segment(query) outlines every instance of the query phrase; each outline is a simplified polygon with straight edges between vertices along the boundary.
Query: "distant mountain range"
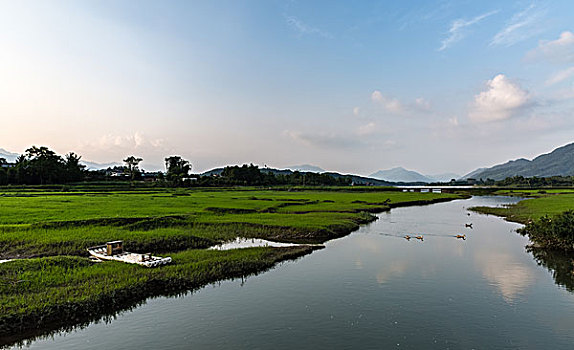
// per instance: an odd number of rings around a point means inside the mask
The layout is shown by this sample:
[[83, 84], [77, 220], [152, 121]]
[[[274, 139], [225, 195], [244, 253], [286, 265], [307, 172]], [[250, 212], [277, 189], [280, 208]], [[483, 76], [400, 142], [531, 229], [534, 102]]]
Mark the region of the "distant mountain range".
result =
[[80, 163], [84, 165], [85, 165], [87, 170], [96, 170], [112, 168], [116, 166], [122, 166], [125, 164], [116, 162], [106, 163], [99, 163], [81, 160]]
[[422, 182], [426, 183], [437, 182], [447, 182], [452, 179], [456, 179], [461, 176], [453, 173], [448, 173], [432, 175], [424, 175], [419, 173], [415, 171], [405, 169], [401, 167], [397, 167], [391, 169], [378, 171], [368, 176], [376, 179], [388, 181], [393, 182]]
[[306, 172], [322, 173], [326, 171], [325, 170], [319, 167], [313, 165], [305, 164], [301, 164], [303, 165], [299, 165], [289, 166], [285, 168], [291, 170], [293, 171]]
[[10, 152], [2, 148], [0, 148], [0, 158], [2, 158], [6, 159], [7, 162], [14, 162], [19, 155], [20, 154]]
[[574, 142], [556, 149], [550, 153], [541, 155], [532, 160], [522, 159], [512, 160], [503, 164], [496, 165], [490, 168], [480, 168], [464, 176], [463, 178], [486, 179], [502, 180], [508, 177], [517, 176], [531, 177], [570, 176], [574, 176]]

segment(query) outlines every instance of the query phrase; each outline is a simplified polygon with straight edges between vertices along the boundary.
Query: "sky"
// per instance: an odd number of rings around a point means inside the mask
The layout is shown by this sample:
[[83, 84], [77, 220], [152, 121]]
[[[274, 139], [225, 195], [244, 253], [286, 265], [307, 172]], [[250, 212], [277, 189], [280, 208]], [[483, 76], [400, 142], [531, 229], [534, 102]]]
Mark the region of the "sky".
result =
[[192, 163], [194, 173], [225, 165], [249, 163], [279, 168], [308, 163], [332, 171], [368, 175], [375, 171], [400, 166], [427, 174], [453, 172], [463, 175], [475, 169], [522, 157], [531, 158], [574, 141], [574, 2], [570, 0], [540, 1], [379, 1], [213, 0], [209, 1], [39, 0], [0, 0], [0, 147], [19, 154], [32, 145], [46, 145], [60, 154], [75, 151], [85, 160], [107, 163], [133, 155], [143, 158], [142, 167], [149, 170], [162, 169], [164, 157], [178, 154]]

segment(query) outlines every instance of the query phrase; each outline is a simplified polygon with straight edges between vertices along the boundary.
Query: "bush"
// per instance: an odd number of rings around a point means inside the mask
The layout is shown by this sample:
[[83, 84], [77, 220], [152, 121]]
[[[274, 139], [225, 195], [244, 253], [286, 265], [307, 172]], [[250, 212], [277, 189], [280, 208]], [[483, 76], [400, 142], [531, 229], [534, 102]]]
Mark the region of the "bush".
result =
[[538, 220], [529, 222], [526, 226], [518, 230], [519, 233], [528, 237], [534, 243], [543, 247], [570, 251], [574, 251], [574, 210], [569, 210], [552, 217], [544, 216]]

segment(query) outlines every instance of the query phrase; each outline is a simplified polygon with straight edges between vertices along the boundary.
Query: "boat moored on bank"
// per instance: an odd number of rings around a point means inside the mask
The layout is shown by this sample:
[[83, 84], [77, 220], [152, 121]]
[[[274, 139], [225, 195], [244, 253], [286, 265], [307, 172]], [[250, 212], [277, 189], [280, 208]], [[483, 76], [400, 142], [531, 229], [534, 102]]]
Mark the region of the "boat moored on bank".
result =
[[155, 267], [168, 264], [172, 261], [171, 257], [160, 257], [154, 256], [150, 253], [132, 253], [123, 250], [123, 241], [116, 241], [107, 242], [105, 245], [91, 247], [87, 249], [91, 256], [99, 260], [103, 260], [118, 261], [127, 263], [136, 264], [147, 267]]

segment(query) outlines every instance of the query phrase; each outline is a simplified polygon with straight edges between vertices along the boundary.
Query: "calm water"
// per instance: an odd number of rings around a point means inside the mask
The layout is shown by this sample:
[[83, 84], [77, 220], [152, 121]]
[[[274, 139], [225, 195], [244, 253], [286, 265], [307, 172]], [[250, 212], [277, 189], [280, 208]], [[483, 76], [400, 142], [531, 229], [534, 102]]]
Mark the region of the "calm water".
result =
[[[381, 214], [379, 220], [344, 238], [328, 242], [327, 248], [293, 262], [287, 262], [261, 275], [250, 277], [245, 281], [227, 281], [183, 297], [153, 299], [133, 311], [124, 313], [110, 323], [93, 324], [84, 329], [56, 335], [51, 339], [33, 341], [29, 347], [36, 349], [201, 349], [224, 348], [258, 349], [327, 348], [404, 349], [574, 349], [574, 295], [562, 286], [555, 284], [551, 271], [537, 264], [532, 254], [525, 251], [527, 240], [512, 231], [519, 226], [494, 217], [468, 213], [465, 208], [477, 205], [494, 205], [512, 202], [511, 198], [477, 197], [470, 200], [419, 207], [400, 208]], [[424, 241], [403, 239], [404, 234], [424, 234]], [[460, 232], [468, 236], [465, 241], [452, 237]], [[463, 224], [471, 222], [474, 229], [465, 228]]]

